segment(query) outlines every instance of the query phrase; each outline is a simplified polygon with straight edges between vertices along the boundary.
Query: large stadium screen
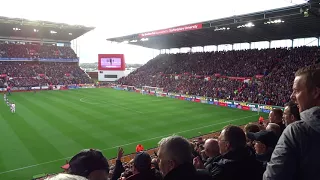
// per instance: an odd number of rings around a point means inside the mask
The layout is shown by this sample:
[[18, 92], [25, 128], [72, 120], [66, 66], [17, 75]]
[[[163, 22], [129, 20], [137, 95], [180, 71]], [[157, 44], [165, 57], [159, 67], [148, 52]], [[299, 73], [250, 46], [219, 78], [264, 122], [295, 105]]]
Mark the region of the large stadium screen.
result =
[[125, 66], [124, 55], [122, 54], [99, 54], [98, 57], [98, 70], [125, 70]]

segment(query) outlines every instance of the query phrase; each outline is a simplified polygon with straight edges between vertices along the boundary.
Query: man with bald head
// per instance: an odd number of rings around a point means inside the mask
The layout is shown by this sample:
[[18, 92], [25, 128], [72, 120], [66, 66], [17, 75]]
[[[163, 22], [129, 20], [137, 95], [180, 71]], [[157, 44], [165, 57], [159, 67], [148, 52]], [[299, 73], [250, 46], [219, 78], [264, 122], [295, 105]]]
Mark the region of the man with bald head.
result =
[[215, 158], [220, 155], [219, 151], [219, 147], [218, 142], [216, 139], [207, 139], [204, 144], [203, 146], [204, 148], [204, 150], [203, 150], [207, 158], [204, 164], [202, 162], [199, 156], [194, 159], [194, 166], [198, 169], [207, 169], [210, 173], [210, 171], [212, 168], [212, 163], [213, 163]]
[[214, 161], [216, 157], [220, 155], [218, 141], [215, 139], [208, 139], [205, 141], [204, 148], [204, 152], [208, 158], [204, 164], [205, 169], [209, 170], [209, 172], [210, 172], [212, 168], [212, 164]]

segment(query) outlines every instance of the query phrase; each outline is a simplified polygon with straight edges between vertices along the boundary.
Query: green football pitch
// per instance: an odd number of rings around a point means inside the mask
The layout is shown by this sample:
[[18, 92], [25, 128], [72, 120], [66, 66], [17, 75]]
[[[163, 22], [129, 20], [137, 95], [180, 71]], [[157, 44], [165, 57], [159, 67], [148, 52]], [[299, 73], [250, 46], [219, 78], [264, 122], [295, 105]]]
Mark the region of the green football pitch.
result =
[[15, 93], [8, 97], [10, 101], [16, 103], [16, 114], [12, 113], [1, 98], [0, 103], [0, 176], [0, 180], [29, 180], [35, 174], [61, 172], [60, 168], [65, 162], [82, 149], [89, 148], [94, 148], [102, 150], [108, 159], [115, 158], [118, 146], [122, 146], [127, 154], [135, 152], [135, 146], [139, 143], [143, 144], [146, 149], [156, 147], [158, 141], [164, 137], [175, 134], [189, 138], [220, 130], [228, 124], [242, 125], [257, 120], [259, 115], [255, 112], [245, 111], [223, 107], [168, 98], [156, 97], [105, 88], [101, 89], [84, 89], [64, 91], [51, 91]]

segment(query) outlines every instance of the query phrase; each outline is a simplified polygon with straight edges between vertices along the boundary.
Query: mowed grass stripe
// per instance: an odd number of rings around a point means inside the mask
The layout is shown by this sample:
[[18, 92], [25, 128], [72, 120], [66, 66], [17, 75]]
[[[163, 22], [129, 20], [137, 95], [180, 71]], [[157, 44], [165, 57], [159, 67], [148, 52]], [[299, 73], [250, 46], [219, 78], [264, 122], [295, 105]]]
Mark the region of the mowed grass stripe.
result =
[[[19, 107], [19, 111], [27, 112], [26, 113], [30, 115], [25, 117], [31, 117], [29, 118], [25, 118], [26, 122], [32, 126], [33, 126], [36, 131], [40, 134], [50, 143], [60, 152], [61, 156], [54, 157], [56, 158], [60, 158], [68, 156], [76, 151], [73, 150], [65, 147], [69, 146], [74, 147], [80, 149], [82, 148], [82, 146], [63, 134], [57, 129], [51, 126], [47, 121], [47, 120], [42, 118], [37, 115], [38, 112], [31, 111], [31, 110], [24, 106], [25, 105], [20, 104]], [[43, 147], [43, 150], [46, 151], [46, 148], [50, 148], [48, 147]], [[37, 103], [39, 102], [34, 102]]]
[[33, 105], [30, 107], [34, 110], [39, 112], [38, 114], [41, 118], [45, 120], [52, 126], [59, 130], [66, 136], [70, 138], [79, 144], [83, 146], [82, 148], [90, 147], [94, 148], [96, 144], [103, 144], [103, 142], [97, 139], [93, 138], [87, 133], [85, 129], [86, 125], [83, 120], [79, 119], [75, 116], [68, 113], [67, 109], [63, 110], [58, 108], [63, 108], [63, 104], [59, 105], [61, 106], [55, 107], [49, 104], [52, 102], [40, 102], [34, 103], [32, 104], [33, 101], [29, 100], [25, 97], [24, 100]]
[[[131, 119], [135, 117], [128, 114], [125, 112], [119, 114], [125, 114], [125, 116], [118, 121], [119, 120], [113, 119], [103, 119], [100, 117], [94, 117], [96, 118], [91, 117], [87, 117], [87, 118], [91, 118], [92, 121], [95, 121], [95, 124], [99, 124], [100, 126], [96, 128], [98, 129], [93, 129], [94, 132], [97, 132], [102, 129], [106, 132], [106, 131], [114, 137], [115, 135], [121, 138], [123, 138], [118, 135], [125, 135], [125, 140], [125, 142], [127, 142], [127, 137], [140, 137], [141, 135], [140, 131], [132, 130], [140, 127], [134, 124], [138, 124], [136, 123], [132, 124], [129, 122], [135, 122], [139, 120], [139, 118], [138, 118], [134, 120]], [[83, 106], [90, 106], [90, 108], [86, 107], [86, 109], [90, 109], [92, 111], [94, 109], [95, 112], [101, 112], [105, 107], [106, 109], [105, 104], [98, 105], [100, 106], [96, 108], [93, 108], [92, 109], [92, 105], [84, 103], [83, 102]], [[77, 110], [81, 108], [76, 105], [80, 102], [74, 103], [73, 101], [69, 101], [68, 108], [77, 111], [77, 113], [82, 113]], [[82, 116], [82, 117], [86, 118], [86, 115]], [[140, 130], [144, 130], [141, 127]], [[110, 123], [112, 123], [111, 125], [110, 127]], [[103, 108], [100, 110], [98, 109]], [[126, 122], [126, 123], [123, 122], [127, 121]]]
[[[130, 131], [125, 131], [127, 130], [123, 129], [123, 123], [122, 126], [119, 126], [116, 128], [111, 129], [108, 125], [109, 129], [106, 129], [105, 132], [107, 131], [114, 130], [117, 132], [119, 132], [127, 137], [128, 136], [139, 137], [139, 134], [135, 132], [131, 133]], [[121, 140], [117, 138], [116, 133], [113, 133], [112, 137], [113, 137], [114, 142], [119, 143], [124, 142], [122, 143], [126, 143], [129, 141], [125, 140]], [[91, 134], [90, 132], [94, 133], [98, 131], [99, 131], [100, 128], [98, 127], [94, 128], [93, 127], [91, 132], [91, 129], [88, 129], [87, 132]], [[78, 114], [78, 112], [70, 112], [71, 109], [72, 111], [73, 106], [68, 106], [69, 107], [64, 107], [64, 109], [68, 109], [68, 113], [69, 112], [72, 114]], [[56, 100], [52, 100], [52, 99], [48, 101], [48, 100], [45, 101], [50, 102], [53, 106], [55, 102], [57, 100], [60, 101], [59, 98], [55, 98]], [[101, 138], [105, 141], [106, 139], [103, 137], [98, 137]], [[87, 119], [85, 118], [87, 117], [83, 117], [81, 114], [81, 118]], [[104, 147], [100, 147], [100, 148], [104, 148], [107, 146], [102, 146]], [[67, 101], [69, 102], [68, 105], [72, 101]], [[99, 123], [103, 122], [100, 120], [99, 120], [100, 121]], [[90, 122], [92, 119], [89, 121], [86, 122]], [[118, 145], [117, 143], [116, 145]]]
[[[46, 139], [32, 126], [27, 123], [25, 119], [30, 118], [29, 116], [21, 115], [17, 113], [14, 114], [14, 119], [10, 120], [10, 115], [4, 115], [4, 118], [8, 119], [7, 123], [19, 138], [24, 145], [38, 162], [41, 162], [50, 160], [50, 157], [48, 157], [48, 154], [53, 155], [51, 156], [58, 157], [63, 155]], [[38, 150], [43, 150], [43, 147], [46, 147], [47, 152], [41, 151]]]
[[[8, 170], [14, 168], [18, 166], [25, 166], [31, 163], [37, 163], [37, 161], [29, 151], [24, 145], [21, 140], [13, 130], [4, 117], [4, 113], [6, 113], [7, 109], [2, 109], [2, 113], [0, 115], [0, 124], [1, 136], [0, 141], [1, 145], [0, 156], [0, 170]], [[21, 162], [14, 159], [19, 159], [22, 158]], [[1, 108], [6, 108], [5, 106], [1, 106]], [[8, 119], [11, 120], [15, 120], [13, 119]]]

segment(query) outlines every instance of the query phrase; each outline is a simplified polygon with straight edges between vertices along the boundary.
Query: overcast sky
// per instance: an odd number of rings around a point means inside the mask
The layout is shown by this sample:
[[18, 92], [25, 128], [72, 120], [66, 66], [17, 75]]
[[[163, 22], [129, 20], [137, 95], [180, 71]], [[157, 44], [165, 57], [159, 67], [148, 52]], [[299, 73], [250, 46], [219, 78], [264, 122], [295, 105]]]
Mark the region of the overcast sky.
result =
[[106, 38], [121, 36], [147, 31], [154, 30], [203, 21], [215, 19], [230, 16], [276, 8], [288, 6], [305, 2], [305, 0], [218, 0], [121, 0], [89, 0], [56, 0], [52, 1], [44, 0], [17, 0], [9, 1], [1, 0], [1, 5], [0, 16], [25, 18], [32, 20], [42, 20], [72, 24], [78, 24], [97, 27], [96, 29], [86, 34], [78, 39], [80, 62], [97, 62], [97, 54], [102, 53], [124, 53], [127, 63], [144, 63], [152, 57], [152, 51], [147, 49], [128, 45], [118, 45], [107, 43]]

